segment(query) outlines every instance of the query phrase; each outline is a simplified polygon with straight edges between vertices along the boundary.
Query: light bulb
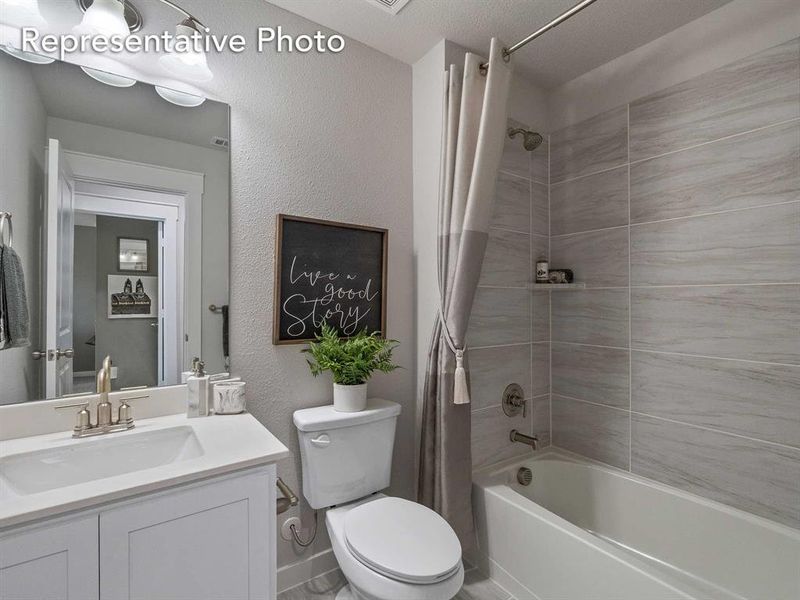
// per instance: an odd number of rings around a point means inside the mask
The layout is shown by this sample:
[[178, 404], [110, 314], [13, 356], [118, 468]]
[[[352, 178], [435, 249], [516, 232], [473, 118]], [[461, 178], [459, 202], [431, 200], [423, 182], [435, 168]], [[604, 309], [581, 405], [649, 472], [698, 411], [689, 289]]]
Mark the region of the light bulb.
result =
[[110, 86], [123, 88], [130, 87], [136, 84], [136, 80], [131, 78], [88, 67], [81, 66], [81, 69], [88, 75], [97, 81]]
[[196, 23], [192, 19], [187, 19], [176, 26], [176, 36], [184, 36], [192, 40], [191, 47], [183, 51], [177, 51], [173, 48], [165, 55], [159, 59], [160, 64], [169, 72], [175, 76], [197, 82], [208, 82], [214, 77], [208, 66], [205, 51], [194, 48], [194, 41], [202, 35]]
[[124, 14], [124, 4], [119, 0], [95, 0], [86, 11], [80, 24], [74, 29], [77, 33], [98, 34], [108, 37], [117, 36], [127, 37], [130, 33]]
[[0, 0], [0, 22], [5, 23], [19, 27], [31, 27], [40, 29], [46, 26], [47, 22], [40, 13], [38, 0]]
[[50, 57], [30, 52], [20, 50], [10, 45], [0, 45], [0, 50], [16, 58], [30, 63], [43, 65], [52, 63], [56, 60]]
[[171, 103], [183, 107], [197, 107], [201, 105], [205, 102], [206, 98], [203, 96], [191, 94], [174, 90], [160, 86], [155, 86], [155, 89], [159, 96]]

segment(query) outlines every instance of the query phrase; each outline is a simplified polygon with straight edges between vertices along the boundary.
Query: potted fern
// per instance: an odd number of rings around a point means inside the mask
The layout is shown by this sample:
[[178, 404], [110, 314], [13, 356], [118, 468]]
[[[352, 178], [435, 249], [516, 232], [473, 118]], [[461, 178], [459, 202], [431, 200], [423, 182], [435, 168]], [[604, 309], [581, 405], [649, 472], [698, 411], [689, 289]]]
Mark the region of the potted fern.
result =
[[334, 409], [341, 412], [357, 412], [365, 409], [367, 402], [367, 381], [375, 371], [387, 373], [399, 368], [392, 361], [392, 352], [399, 342], [380, 337], [377, 332], [369, 334], [365, 330], [350, 338], [340, 338], [336, 330], [324, 322], [321, 332], [304, 352], [311, 354], [311, 359], [307, 361], [314, 376], [329, 370], [332, 374], [334, 383]]

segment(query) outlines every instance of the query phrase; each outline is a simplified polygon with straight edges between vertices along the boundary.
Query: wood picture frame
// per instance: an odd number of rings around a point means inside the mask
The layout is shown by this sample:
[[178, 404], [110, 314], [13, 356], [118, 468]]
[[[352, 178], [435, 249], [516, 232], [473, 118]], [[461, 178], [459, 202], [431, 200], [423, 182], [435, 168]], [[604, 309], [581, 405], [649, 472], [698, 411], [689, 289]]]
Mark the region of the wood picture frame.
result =
[[[284, 214], [277, 214], [276, 219], [276, 239], [274, 269], [274, 292], [272, 340], [274, 345], [303, 344], [313, 340], [324, 315], [334, 309], [335, 319], [327, 319], [346, 337], [366, 328], [370, 331], [378, 331], [386, 338], [388, 271], [388, 229]], [[297, 314], [288, 310], [292, 306], [302, 305], [307, 311], [309, 303], [313, 307], [310, 314]], [[287, 252], [293, 255], [286, 265]], [[375, 278], [380, 278], [379, 285], [373, 286]], [[356, 298], [339, 297], [343, 293]], [[305, 328], [300, 325], [301, 316], [304, 320]], [[381, 312], [378, 316], [373, 313], [376, 308]], [[298, 296], [297, 303], [289, 304]]]

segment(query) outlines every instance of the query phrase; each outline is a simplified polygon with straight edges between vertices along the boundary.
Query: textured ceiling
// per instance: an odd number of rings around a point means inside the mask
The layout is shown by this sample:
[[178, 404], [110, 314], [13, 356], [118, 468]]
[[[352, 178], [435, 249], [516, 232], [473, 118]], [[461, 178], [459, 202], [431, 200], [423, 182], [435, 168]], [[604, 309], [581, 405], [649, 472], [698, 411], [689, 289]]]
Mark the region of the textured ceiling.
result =
[[[413, 0], [394, 17], [365, 0], [269, 0], [274, 4], [353, 38], [407, 63], [415, 62], [440, 40], [445, 38], [475, 52], [486, 53], [492, 35], [509, 44], [517, 42], [577, 3], [579, 0]], [[594, 4], [515, 54], [515, 68], [531, 81], [545, 88], [555, 87], [659, 37], [726, 4], [729, 0], [598, 0]]]

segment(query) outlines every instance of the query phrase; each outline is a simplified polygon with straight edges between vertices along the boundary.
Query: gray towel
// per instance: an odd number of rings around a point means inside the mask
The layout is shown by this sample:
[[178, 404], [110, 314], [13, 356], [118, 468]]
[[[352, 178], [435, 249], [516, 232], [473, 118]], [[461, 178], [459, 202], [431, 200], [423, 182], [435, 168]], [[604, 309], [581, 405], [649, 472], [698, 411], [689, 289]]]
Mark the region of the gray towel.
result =
[[21, 261], [18, 255], [11, 247], [3, 246], [0, 250], [0, 317], [3, 321], [1, 329], [2, 333], [2, 340], [0, 340], [0, 349], [24, 347], [30, 345], [30, 322], [25, 289], [24, 274]]

